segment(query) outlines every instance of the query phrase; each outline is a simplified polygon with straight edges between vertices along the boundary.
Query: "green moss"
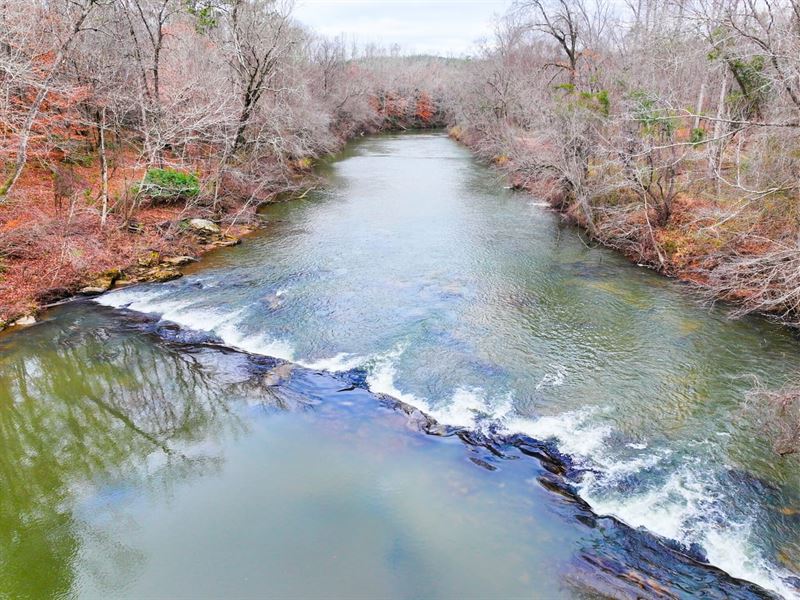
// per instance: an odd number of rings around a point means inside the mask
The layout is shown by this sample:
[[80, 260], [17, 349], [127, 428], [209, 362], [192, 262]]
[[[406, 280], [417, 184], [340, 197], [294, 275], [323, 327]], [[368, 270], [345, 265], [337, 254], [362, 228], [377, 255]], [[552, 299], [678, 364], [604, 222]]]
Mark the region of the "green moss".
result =
[[670, 239], [662, 241], [661, 245], [663, 250], [668, 254], [672, 255], [676, 253], [678, 249], [678, 244], [676, 240]]
[[64, 164], [68, 164], [75, 165], [83, 167], [90, 167], [93, 163], [93, 158], [92, 154], [88, 153], [72, 153], [65, 156], [62, 161]]
[[168, 201], [174, 201], [196, 197], [200, 192], [200, 183], [197, 175], [167, 168], [163, 169], [154, 168], [148, 171], [142, 184], [134, 187], [132, 191], [138, 195], [143, 195], [155, 200]]

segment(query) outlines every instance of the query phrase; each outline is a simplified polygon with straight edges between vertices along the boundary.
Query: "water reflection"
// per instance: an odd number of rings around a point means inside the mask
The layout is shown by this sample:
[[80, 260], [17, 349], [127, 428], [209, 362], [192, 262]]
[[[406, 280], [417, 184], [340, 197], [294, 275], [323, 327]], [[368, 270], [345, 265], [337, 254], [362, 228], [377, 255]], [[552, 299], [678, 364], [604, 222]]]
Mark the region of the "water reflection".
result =
[[600, 595], [666, 597], [709, 590], [708, 597], [760, 598], [762, 592], [697, 563], [653, 537], [592, 513], [565, 478], [571, 468], [551, 447], [520, 435], [510, 439], [444, 427], [407, 405], [348, 384], [358, 373], [335, 377], [193, 339], [186, 344], [180, 331], [147, 319], [75, 305], [51, 314], [51, 320], [20, 335], [1, 337], [0, 487], [0, 593], [15, 598], [103, 597], [300, 597], [596, 597]]
[[55, 314], [53, 321], [25, 332], [0, 338], [0, 542], [0, 586], [8, 596], [21, 599], [64, 596], [72, 588], [74, 563], [86, 524], [75, 520], [74, 507], [78, 500], [110, 481], [132, 477], [159, 453], [172, 474], [187, 478], [206, 462], [196, 456], [188, 457], [181, 450], [187, 443], [244, 429], [245, 425], [229, 408], [231, 380], [235, 365], [224, 365], [218, 354], [204, 351], [178, 351], [154, 342], [149, 336], [129, 334], [85, 308], [76, 310], [75, 320], [60, 321]]
[[552, 440], [584, 467], [573, 481], [597, 510], [677, 541], [688, 552], [698, 545], [708, 560], [736, 575], [789, 594], [796, 592], [797, 569], [785, 559], [800, 542], [800, 529], [781, 512], [796, 507], [800, 493], [798, 458], [777, 460], [752, 419], [742, 416], [741, 405], [753, 374], [767, 385], [777, 384], [800, 355], [797, 338], [761, 319], [729, 322], [722, 311], [704, 308], [686, 288], [633, 266], [617, 254], [588, 246], [553, 214], [528, 204], [530, 198], [502, 190], [495, 175], [446, 137], [427, 134], [366, 139], [352, 146], [350, 155], [334, 165], [328, 185], [300, 202], [272, 205], [263, 210], [269, 228], [240, 247], [208, 258], [188, 277], [167, 284], [125, 289], [102, 296], [98, 302], [159, 316], [184, 328], [211, 332], [221, 342], [253, 352], [336, 369], [358, 363], [373, 390], [401, 397], [449, 424], [501, 428]]

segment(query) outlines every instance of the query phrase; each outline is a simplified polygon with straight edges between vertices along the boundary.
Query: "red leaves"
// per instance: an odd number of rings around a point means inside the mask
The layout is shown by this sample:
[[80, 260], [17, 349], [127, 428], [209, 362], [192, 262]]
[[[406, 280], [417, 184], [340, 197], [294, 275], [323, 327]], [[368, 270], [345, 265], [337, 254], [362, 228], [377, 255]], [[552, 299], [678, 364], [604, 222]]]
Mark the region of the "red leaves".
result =
[[435, 111], [434, 105], [429, 95], [423, 91], [417, 96], [416, 103], [415, 115], [418, 120], [425, 125], [429, 125], [432, 121]]
[[394, 125], [425, 127], [433, 125], [437, 110], [434, 102], [429, 93], [422, 91], [414, 91], [413, 93], [392, 91], [384, 91], [371, 96], [369, 100], [370, 107], [380, 116], [389, 121]]

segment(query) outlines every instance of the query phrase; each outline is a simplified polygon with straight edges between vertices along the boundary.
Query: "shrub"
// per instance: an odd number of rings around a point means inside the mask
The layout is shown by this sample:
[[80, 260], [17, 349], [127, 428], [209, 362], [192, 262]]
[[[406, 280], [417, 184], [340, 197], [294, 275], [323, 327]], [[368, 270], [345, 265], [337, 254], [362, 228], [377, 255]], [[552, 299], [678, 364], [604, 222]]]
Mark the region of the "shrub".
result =
[[295, 162], [294, 160], [294, 165], [297, 170], [304, 171], [310, 170], [313, 166], [313, 160], [309, 157], [298, 158]]
[[701, 128], [692, 128], [690, 138], [690, 143], [694, 145], [699, 145], [704, 141], [705, 137], [705, 131]]
[[168, 202], [196, 197], [200, 191], [199, 177], [195, 174], [183, 172], [167, 168], [163, 169], [149, 169], [142, 184], [137, 186], [133, 190], [134, 194], [140, 194], [149, 198]]

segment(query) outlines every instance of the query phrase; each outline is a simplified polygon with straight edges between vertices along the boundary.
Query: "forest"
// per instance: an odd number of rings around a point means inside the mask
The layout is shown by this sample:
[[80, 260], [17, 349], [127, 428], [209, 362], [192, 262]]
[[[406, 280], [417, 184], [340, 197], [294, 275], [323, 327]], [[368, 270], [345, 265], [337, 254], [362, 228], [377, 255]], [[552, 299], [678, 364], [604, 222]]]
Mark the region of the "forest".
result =
[[165, 280], [181, 275], [176, 267], [206, 248], [237, 243], [239, 235], [258, 226], [257, 208], [266, 202], [302, 193], [315, 185], [313, 166], [355, 136], [387, 130], [448, 127], [450, 135], [507, 174], [513, 186], [542, 198], [586, 231], [587, 242], [613, 246], [635, 261], [700, 286], [709, 301], [733, 301], [733, 313], [766, 312], [794, 326], [800, 314], [800, 3], [745, 0], [639, 0], [621, 5], [591, 0], [540, 0], [517, 2], [497, 21], [495, 37], [481, 41], [472, 57], [452, 58], [404, 55], [401, 50], [320, 37], [293, 20], [291, 3], [267, 0], [39, 0], [3, 2], [0, 8], [2, 179], [0, 194], [0, 320], [9, 323], [78, 290], [93, 293], [137, 280]]
[[[432, 99], [444, 97], [446, 61], [422, 58], [406, 59], [374, 48], [352, 49], [341, 39], [327, 40], [316, 37], [291, 21], [290, 5], [259, 1], [191, 3], [180, 0], [5, 2], [0, 6], [1, 110], [3, 179], [0, 189], [0, 257], [4, 274], [0, 286], [0, 318], [7, 320], [32, 310], [39, 302], [60, 298], [88, 283], [108, 287], [126, 266], [148, 263], [153, 253], [192, 254], [199, 249], [180, 231], [187, 218], [202, 217], [223, 224], [227, 233], [252, 225], [257, 205], [308, 184], [314, 160], [336, 151], [352, 136], [389, 128], [444, 126], [443, 104]], [[161, 269], [156, 275], [169, 278], [174, 271]]]

